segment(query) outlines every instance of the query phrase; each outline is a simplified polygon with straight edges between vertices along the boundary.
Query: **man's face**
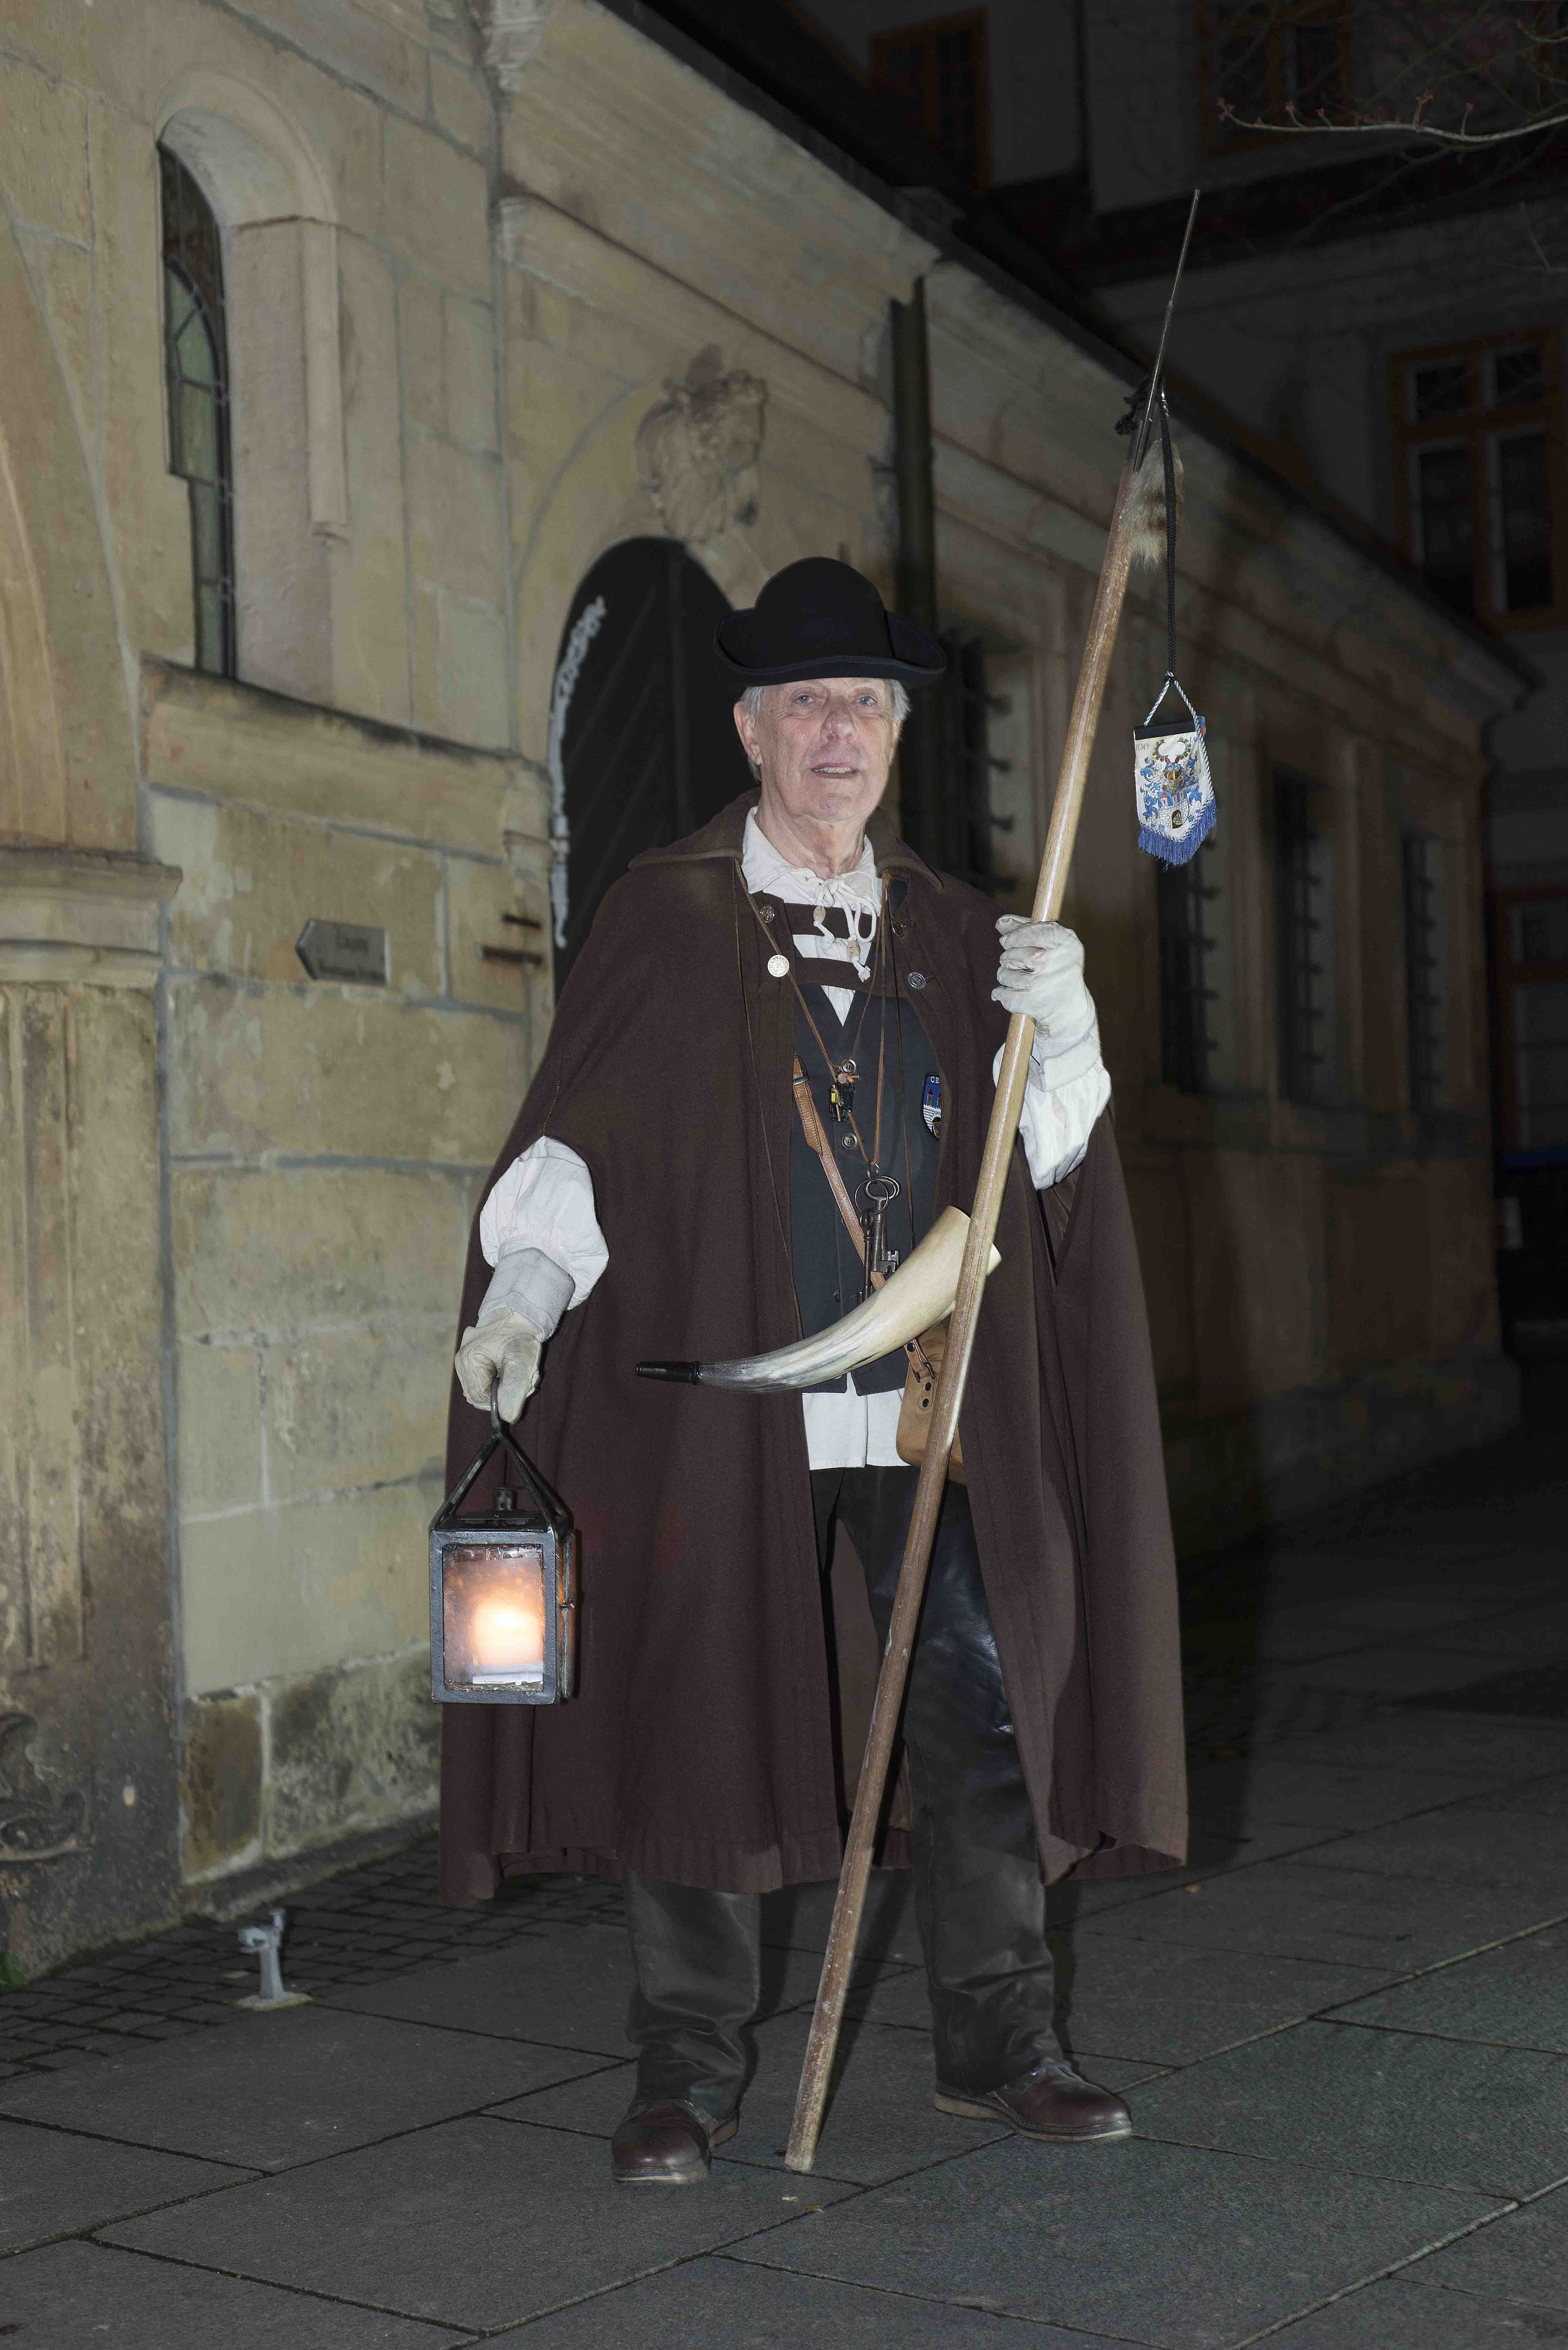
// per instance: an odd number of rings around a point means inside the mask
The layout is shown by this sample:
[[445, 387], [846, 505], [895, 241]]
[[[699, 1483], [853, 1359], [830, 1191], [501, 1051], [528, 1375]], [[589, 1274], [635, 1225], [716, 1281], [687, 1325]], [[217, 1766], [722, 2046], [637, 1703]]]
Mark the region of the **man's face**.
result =
[[794, 822], [863, 827], [885, 793], [900, 729], [892, 713], [891, 686], [883, 679], [835, 679], [790, 682], [763, 689], [762, 710], [754, 716], [737, 705], [734, 717], [747, 756], [761, 772], [764, 806], [771, 795]]

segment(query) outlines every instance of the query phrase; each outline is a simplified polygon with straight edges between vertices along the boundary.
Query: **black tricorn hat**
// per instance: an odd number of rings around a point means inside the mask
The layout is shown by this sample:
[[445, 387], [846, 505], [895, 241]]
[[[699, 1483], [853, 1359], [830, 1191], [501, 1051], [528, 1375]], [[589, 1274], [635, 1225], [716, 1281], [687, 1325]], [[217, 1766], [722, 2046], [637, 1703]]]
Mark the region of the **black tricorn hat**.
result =
[[947, 667], [942, 647], [896, 613], [888, 612], [874, 584], [848, 564], [826, 557], [807, 557], [787, 567], [767, 582], [753, 608], [731, 611], [718, 626], [715, 640], [722, 661], [746, 687], [821, 677], [887, 677], [918, 688], [934, 682]]

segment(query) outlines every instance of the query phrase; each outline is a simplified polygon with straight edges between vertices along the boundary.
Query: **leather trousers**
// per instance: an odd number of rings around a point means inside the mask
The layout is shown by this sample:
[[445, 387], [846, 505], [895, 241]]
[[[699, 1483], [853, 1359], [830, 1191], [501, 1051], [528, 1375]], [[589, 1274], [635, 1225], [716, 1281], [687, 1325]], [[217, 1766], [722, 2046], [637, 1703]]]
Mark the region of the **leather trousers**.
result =
[[[964, 1488], [947, 1486], [905, 1705], [903, 1730], [913, 1802], [912, 1853], [917, 1917], [929, 1982], [938, 2078], [945, 2086], [981, 2093], [1015, 2080], [1062, 2051], [1052, 2024], [1054, 1984], [1035, 1837]], [[680, 2099], [713, 2121], [734, 2111], [747, 2075], [743, 2032], [760, 2000], [760, 1898], [655, 1881], [626, 1869], [623, 1881], [636, 1978], [628, 2030], [639, 2049], [638, 2102]], [[917, 1477], [913, 1468], [815, 1471], [811, 1477], [820, 1563], [826, 1574], [836, 1523], [843, 1524], [861, 1560], [879, 1641], [886, 1642]]]

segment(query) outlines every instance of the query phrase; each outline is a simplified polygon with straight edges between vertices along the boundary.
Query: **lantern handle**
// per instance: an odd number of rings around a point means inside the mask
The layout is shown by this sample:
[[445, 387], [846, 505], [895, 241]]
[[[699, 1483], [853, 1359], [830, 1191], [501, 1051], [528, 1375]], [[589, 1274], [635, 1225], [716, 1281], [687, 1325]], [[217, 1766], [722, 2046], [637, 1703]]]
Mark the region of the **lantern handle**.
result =
[[499, 1378], [493, 1378], [491, 1399], [491, 1433], [472, 1462], [437, 1512], [431, 1526], [455, 1521], [463, 1500], [496, 1451], [500, 1449], [519, 1472], [542, 1513], [559, 1526], [572, 1523], [569, 1512], [553, 1488], [516, 1445], [498, 1414]]

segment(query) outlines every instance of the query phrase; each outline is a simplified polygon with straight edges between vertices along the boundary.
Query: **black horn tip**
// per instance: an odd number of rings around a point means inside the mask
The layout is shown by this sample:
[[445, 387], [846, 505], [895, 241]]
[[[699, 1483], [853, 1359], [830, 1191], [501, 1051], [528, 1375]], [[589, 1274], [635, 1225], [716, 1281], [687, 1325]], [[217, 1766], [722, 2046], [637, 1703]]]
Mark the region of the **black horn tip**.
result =
[[644, 1361], [636, 1366], [637, 1376], [648, 1379], [697, 1384], [701, 1382], [702, 1371], [701, 1363], [693, 1361]]

